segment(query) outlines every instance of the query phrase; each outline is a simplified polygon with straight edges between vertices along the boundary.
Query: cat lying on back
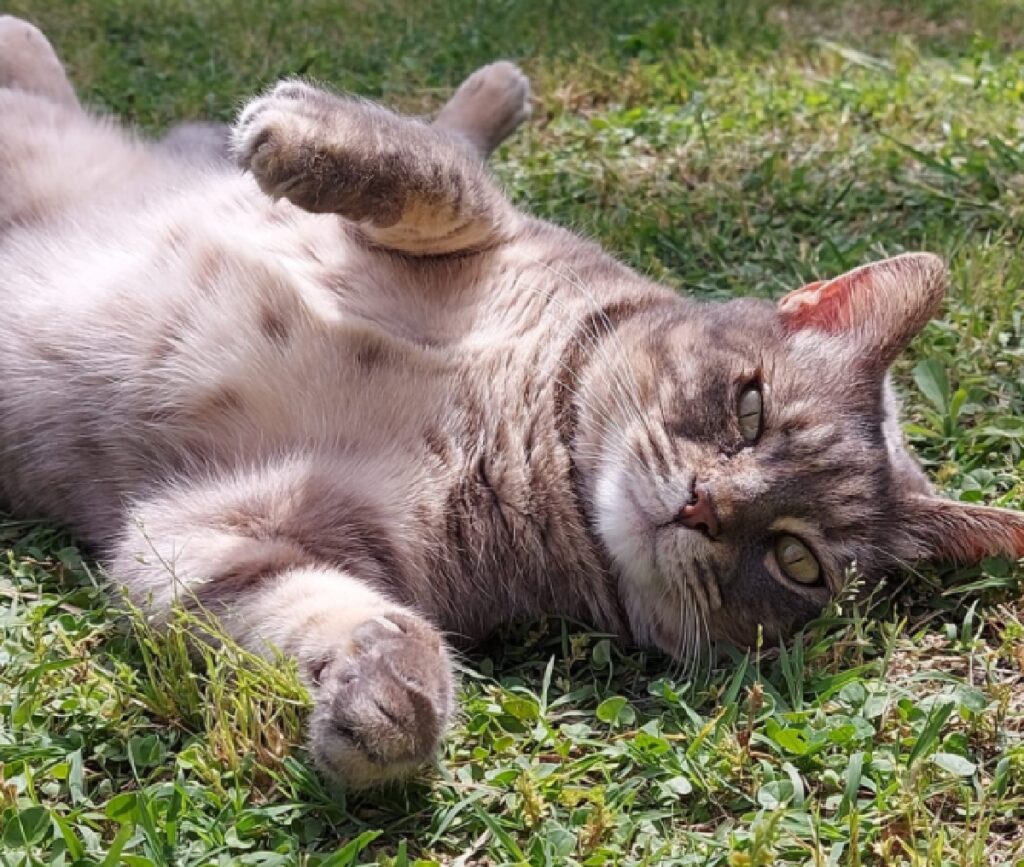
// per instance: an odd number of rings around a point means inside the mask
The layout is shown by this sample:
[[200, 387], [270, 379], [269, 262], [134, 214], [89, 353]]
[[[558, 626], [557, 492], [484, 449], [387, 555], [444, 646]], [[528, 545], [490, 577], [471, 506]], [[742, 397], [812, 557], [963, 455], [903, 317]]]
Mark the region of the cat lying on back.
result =
[[937, 498], [903, 446], [886, 368], [940, 306], [947, 277], [941, 261], [928, 254], [901, 255], [795, 291], [777, 303], [751, 299], [704, 305], [648, 282], [576, 235], [516, 211], [489, 176], [481, 161], [524, 117], [528, 83], [509, 63], [485, 67], [466, 81], [432, 126], [290, 80], [248, 104], [231, 132], [238, 167], [189, 149], [188, 135], [157, 147], [81, 110], [46, 39], [24, 22], [4, 17], [0, 32], [0, 504], [18, 514], [61, 520], [103, 553], [110, 574], [159, 620], [177, 603], [211, 610], [241, 645], [293, 655], [314, 696], [311, 751], [326, 774], [354, 785], [403, 776], [433, 754], [453, 711], [451, 660], [442, 633], [473, 640], [512, 618], [561, 613], [685, 659], [716, 639], [748, 644], [760, 628], [774, 641], [820, 612], [853, 564], [870, 582], [908, 560], [973, 561], [990, 554], [1024, 555], [1024, 516]]

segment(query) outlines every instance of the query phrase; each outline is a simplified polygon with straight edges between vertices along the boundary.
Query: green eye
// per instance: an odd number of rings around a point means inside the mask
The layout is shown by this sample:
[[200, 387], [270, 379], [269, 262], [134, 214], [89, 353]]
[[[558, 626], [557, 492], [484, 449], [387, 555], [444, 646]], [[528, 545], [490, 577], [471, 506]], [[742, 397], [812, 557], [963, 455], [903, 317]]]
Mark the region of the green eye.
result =
[[775, 555], [779, 566], [788, 578], [803, 585], [813, 585], [819, 583], [821, 579], [821, 569], [817, 560], [805, 544], [794, 536], [786, 535], [780, 535], [775, 543]]
[[760, 385], [748, 385], [740, 395], [737, 407], [738, 422], [741, 435], [745, 442], [749, 444], [755, 443], [761, 434], [763, 423], [763, 399]]

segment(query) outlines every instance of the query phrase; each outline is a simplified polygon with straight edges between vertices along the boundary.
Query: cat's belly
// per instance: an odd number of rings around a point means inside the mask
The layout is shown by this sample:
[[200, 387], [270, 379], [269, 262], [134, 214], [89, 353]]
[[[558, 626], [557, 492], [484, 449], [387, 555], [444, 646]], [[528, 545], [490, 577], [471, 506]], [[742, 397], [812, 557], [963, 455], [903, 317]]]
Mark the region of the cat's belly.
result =
[[[103, 231], [35, 239], [7, 262], [0, 283], [0, 306], [9, 311], [10, 338], [0, 350], [0, 498], [22, 512], [57, 518], [98, 542], [112, 532], [126, 501], [177, 473], [209, 472], [307, 449], [402, 451], [437, 435], [438, 420], [458, 415], [450, 385], [458, 366], [447, 349], [418, 341], [409, 320], [396, 316], [402, 300], [386, 267], [378, 275], [334, 220], [293, 214], [262, 198], [245, 199], [251, 191], [237, 178], [221, 198], [203, 194], [202, 211], [179, 201], [141, 219], [110, 220]], [[374, 308], [372, 294], [378, 287], [384, 300]]]

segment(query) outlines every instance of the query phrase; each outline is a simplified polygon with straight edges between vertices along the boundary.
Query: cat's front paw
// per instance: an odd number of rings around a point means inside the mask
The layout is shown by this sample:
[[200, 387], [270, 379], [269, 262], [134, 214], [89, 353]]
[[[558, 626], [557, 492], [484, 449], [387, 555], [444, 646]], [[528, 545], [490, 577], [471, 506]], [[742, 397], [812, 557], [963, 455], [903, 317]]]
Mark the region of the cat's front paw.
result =
[[315, 204], [317, 190], [312, 186], [318, 179], [316, 165], [318, 145], [325, 140], [325, 129], [330, 127], [330, 114], [336, 109], [337, 97], [297, 80], [287, 80], [279, 83], [272, 90], [248, 103], [239, 116], [231, 131], [231, 151], [240, 167], [251, 172], [265, 192], [275, 198], [287, 198], [305, 207]]
[[252, 136], [275, 114], [309, 113], [319, 108], [326, 108], [335, 98], [329, 93], [297, 79], [287, 79], [279, 82], [265, 94], [250, 101], [241, 112], [233, 128], [233, 144], [237, 156], [243, 160], [253, 149]]
[[402, 613], [393, 613], [368, 620], [355, 631], [351, 650], [324, 662], [317, 672], [316, 702], [310, 725], [311, 747], [316, 764], [329, 776], [350, 787], [363, 787], [406, 777], [435, 755], [452, 713], [454, 689], [451, 663], [439, 633], [419, 617]]
[[478, 69], [465, 80], [439, 114], [437, 120], [438, 124], [466, 138], [484, 155], [488, 154], [517, 128], [530, 114], [531, 90], [529, 80], [517, 66], [507, 61], [499, 61]]
[[231, 149], [239, 166], [253, 174], [263, 192], [275, 198], [283, 198], [312, 213], [337, 213], [357, 222], [367, 220], [386, 227], [400, 219], [404, 202], [403, 185], [409, 185], [408, 173], [396, 165], [395, 148], [401, 144], [402, 122], [382, 109], [338, 96], [297, 81], [285, 81], [247, 105], [232, 130]]

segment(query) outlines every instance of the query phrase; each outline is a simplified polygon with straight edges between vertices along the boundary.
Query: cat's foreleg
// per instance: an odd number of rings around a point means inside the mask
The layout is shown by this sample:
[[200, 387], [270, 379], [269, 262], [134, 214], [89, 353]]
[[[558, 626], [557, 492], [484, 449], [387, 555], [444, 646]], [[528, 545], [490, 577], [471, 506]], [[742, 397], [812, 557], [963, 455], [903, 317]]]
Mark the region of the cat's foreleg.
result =
[[39, 29], [25, 21], [12, 16], [0, 16], [0, 87], [24, 91], [43, 97], [69, 108], [79, 108], [79, 103], [62, 65], [49, 42]]
[[332, 568], [296, 567], [261, 581], [245, 599], [232, 603], [223, 621], [232, 634], [260, 652], [273, 648], [296, 658], [316, 703], [309, 724], [310, 750], [322, 771], [346, 785], [363, 786], [406, 777], [435, 754], [452, 715], [454, 703], [453, 676], [448, 652], [439, 633], [424, 619], [388, 599], [350, 574]]
[[530, 115], [530, 81], [515, 65], [506, 61], [499, 61], [478, 69], [464, 81], [434, 119], [433, 126], [459, 138], [468, 143], [481, 160], [486, 160], [498, 145], [506, 138]]
[[[245, 107], [233, 130], [233, 150], [241, 165], [252, 172], [264, 191], [313, 212], [338, 214], [356, 223], [367, 241], [374, 245], [414, 255], [435, 255], [485, 249], [513, 236], [520, 216], [484, 169], [480, 158], [522, 117], [489, 116], [479, 103], [489, 92], [470, 80], [453, 100], [454, 107], [443, 112], [434, 127], [361, 100], [340, 97], [299, 82], [284, 82]], [[520, 113], [525, 96], [518, 95]]]
[[[499, 61], [477, 70], [464, 81], [434, 119], [432, 125], [466, 144], [479, 159], [486, 160], [498, 145], [506, 138], [530, 115], [530, 81], [515, 65], [506, 61]], [[160, 146], [180, 157], [205, 161], [229, 159], [230, 126], [224, 124], [200, 121], [178, 123], [159, 142]]]
[[294, 658], [315, 702], [310, 722], [310, 747], [316, 762], [327, 775], [349, 786], [366, 786], [406, 776], [434, 755], [454, 709], [454, 681], [449, 653], [439, 632], [424, 619], [350, 571], [316, 561], [300, 545], [277, 534], [273, 513], [281, 504], [260, 508], [275, 498], [212, 486], [169, 493], [135, 506], [107, 565], [111, 574], [138, 604], [160, 621], [176, 604], [214, 614], [229, 636], [247, 649], [269, 656], [279, 652]]

